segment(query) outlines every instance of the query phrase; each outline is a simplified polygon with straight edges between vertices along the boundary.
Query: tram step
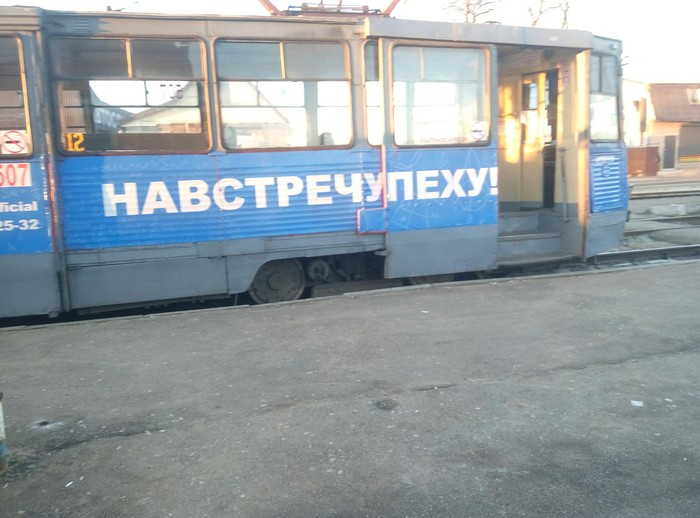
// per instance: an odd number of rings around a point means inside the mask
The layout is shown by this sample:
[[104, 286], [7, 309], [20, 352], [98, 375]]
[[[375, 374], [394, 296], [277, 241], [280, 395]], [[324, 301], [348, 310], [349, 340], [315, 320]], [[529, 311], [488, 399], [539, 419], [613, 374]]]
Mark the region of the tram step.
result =
[[561, 235], [557, 232], [539, 232], [513, 235], [503, 235], [499, 237], [497, 252], [497, 257], [505, 259], [535, 256], [559, 252], [561, 249]]
[[517, 212], [503, 212], [499, 214], [499, 235], [505, 235], [524, 234], [537, 232], [539, 225], [539, 212], [535, 211], [521, 211]]

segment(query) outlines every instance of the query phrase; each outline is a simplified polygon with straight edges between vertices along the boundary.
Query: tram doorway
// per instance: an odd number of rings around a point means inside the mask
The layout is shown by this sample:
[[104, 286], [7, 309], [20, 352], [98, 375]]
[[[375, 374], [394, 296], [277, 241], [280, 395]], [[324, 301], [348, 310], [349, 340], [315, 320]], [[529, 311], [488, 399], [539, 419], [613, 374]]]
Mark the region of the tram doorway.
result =
[[584, 112], [575, 107], [583, 100], [576, 87], [577, 53], [565, 51], [501, 48], [498, 75], [499, 88], [498, 113], [499, 203], [498, 263], [504, 265], [555, 257], [568, 257], [576, 253], [576, 242], [581, 236], [575, 220], [569, 216], [574, 213], [579, 178], [575, 172], [578, 166], [575, 151], [567, 155], [565, 148], [576, 150], [581, 133], [576, 130], [577, 117]]
[[521, 158], [520, 183], [522, 187], [522, 199], [528, 209], [554, 208], [556, 157], [556, 145], [558, 102], [558, 69], [523, 75], [521, 94]]

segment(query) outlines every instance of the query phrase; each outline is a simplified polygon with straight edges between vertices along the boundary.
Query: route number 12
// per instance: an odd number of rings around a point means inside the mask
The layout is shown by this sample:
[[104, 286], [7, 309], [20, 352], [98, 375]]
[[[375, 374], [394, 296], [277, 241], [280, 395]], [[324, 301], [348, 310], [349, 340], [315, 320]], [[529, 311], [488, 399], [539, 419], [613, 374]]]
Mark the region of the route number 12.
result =
[[80, 133], [66, 133], [66, 150], [70, 152], [85, 152], [84, 142], [85, 138], [84, 134]]

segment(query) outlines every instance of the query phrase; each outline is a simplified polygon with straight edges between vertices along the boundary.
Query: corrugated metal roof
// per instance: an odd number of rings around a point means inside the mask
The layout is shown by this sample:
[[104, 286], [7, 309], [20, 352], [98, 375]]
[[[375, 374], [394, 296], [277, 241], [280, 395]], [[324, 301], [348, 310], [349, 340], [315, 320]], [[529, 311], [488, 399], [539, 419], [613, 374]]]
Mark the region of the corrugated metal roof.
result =
[[700, 83], [669, 83], [667, 84], [651, 84], [650, 89], [651, 99], [653, 104], [656, 120], [666, 122], [700, 122]]

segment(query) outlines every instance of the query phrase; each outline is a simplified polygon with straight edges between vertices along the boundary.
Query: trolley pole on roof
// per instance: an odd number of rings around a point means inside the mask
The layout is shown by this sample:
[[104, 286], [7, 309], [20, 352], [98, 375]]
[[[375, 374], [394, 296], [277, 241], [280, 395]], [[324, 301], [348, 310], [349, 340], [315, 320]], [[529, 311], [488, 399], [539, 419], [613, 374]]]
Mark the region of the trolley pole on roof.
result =
[[8, 455], [7, 450], [5, 447], [5, 438], [4, 417], [2, 403], [2, 392], [0, 392], [0, 476], [4, 475], [8, 468]]
[[391, 0], [389, 4], [382, 10], [381, 14], [384, 16], [390, 16], [395, 8], [396, 8], [401, 1], [402, 0]]
[[278, 16], [282, 14], [280, 10], [275, 7], [270, 0], [259, 0], [260, 2], [270, 14], [274, 16]]
[[[281, 11], [273, 4], [271, 0], [259, 0], [260, 4], [273, 16], [279, 16], [285, 14]], [[390, 16], [394, 10], [402, 0], [390, 0], [386, 7], [379, 12], [383, 16]], [[340, 8], [342, 1], [338, 2], [338, 8]], [[321, 1], [319, 5], [323, 5], [323, 1]]]

